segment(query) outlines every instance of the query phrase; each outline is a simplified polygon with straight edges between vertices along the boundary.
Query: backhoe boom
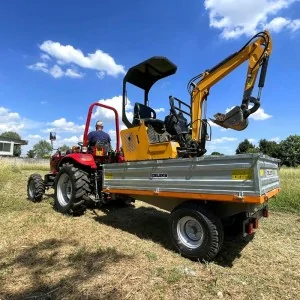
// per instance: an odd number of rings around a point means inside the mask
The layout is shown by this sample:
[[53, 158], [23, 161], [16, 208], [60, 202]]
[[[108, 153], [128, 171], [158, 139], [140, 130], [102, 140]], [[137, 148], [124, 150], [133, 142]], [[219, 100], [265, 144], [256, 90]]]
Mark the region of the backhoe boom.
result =
[[[255, 112], [260, 107], [260, 97], [261, 89], [264, 85], [264, 81], [266, 74], [268, 59], [272, 50], [272, 44], [270, 35], [268, 31], [264, 31], [255, 35], [242, 49], [228, 57], [214, 67], [193, 78], [189, 83], [188, 87], [191, 95], [192, 117], [191, 123], [192, 125], [192, 139], [199, 141], [201, 134], [202, 107], [204, 102], [209, 94], [210, 88], [243, 63], [248, 60], [248, 67], [244, 90], [243, 99], [240, 107], [237, 106], [231, 111], [225, 115], [220, 113], [215, 115], [216, 120], [211, 120], [217, 124], [226, 128], [231, 128], [235, 130], [243, 130], [247, 127], [248, 123], [247, 119], [250, 114]], [[260, 68], [262, 69], [259, 84], [259, 94], [257, 98], [252, 97], [251, 94]], [[251, 101], [254, 105], [250, 110], [248, 106]], [[199, 79], [197, 83], [193, 82]]]

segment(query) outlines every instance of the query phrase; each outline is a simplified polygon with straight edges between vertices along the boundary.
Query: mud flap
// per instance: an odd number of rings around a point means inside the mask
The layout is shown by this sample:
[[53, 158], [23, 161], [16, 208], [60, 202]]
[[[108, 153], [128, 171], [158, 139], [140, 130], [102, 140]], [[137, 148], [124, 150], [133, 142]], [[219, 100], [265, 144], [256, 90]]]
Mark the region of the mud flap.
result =
[[225, 128], [230, 128], [239, 131], [241, 131], [247, 128], [248, 124], [248, 120], [244, 118], [243, 113], [240, 107], [241, 106], [236, 106], [227, 113], [226, 114], [218, 113], [214, 115], [215, 119], [209, 119], [216, 124]]

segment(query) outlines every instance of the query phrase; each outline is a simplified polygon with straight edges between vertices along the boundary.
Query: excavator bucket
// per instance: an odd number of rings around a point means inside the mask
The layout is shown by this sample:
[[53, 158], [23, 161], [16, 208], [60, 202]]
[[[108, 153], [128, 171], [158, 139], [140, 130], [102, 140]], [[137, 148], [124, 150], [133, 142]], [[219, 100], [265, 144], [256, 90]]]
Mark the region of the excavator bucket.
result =
[[227, 113], [226, 114], [218, 113], [214, 115], [215, 119], [209, 119], [216, 124], [225, 128], [230, 128], [234, 130], [241, 131], [247, 128], [248, 124], [248, 120], [244, 118], [243, 113], [240, 107], [236, 106]]

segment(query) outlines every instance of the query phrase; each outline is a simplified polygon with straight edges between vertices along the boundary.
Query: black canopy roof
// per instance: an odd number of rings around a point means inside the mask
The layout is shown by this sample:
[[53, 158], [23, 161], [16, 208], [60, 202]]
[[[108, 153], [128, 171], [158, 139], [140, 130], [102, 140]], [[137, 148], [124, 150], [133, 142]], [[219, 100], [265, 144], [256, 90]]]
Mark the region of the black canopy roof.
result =
[[150, 58], [139, 64], [130, 68], [124, 78], [124, 84], [128, 82], [146, 91], [149, 91], [153, 84], [157, 81], [163, 78], [174, 74], [177, 70], [177, 66], [170, 61], [166, 58], [161, 56], [155, 56]]

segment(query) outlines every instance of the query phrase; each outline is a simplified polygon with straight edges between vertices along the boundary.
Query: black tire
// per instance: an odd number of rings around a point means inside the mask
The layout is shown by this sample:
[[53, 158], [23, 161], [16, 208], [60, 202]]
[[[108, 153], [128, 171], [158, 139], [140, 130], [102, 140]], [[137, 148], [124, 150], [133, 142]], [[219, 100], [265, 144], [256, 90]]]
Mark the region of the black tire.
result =
[[81, 214], [85, 211], [86, 207], [86, 202], [89, 198], [88, 199], [88, 194], [90, 191], [90, 182], [86, 172], [83, 171], [78, 168], [74, 167], [74, 165], [69, 163], [65, 163], [60, 169], [55, 179], [54, 190], [54, 208], [58, 211], [64, 214]]
[[221, 250], [224, 239], [224, 233], [222, 224], [219, 218], [205, 207], [196, 203], [185, 203], [175, 208], [170, 217], [170, 233], [173, 244], [178, 252], [183, 256], [192, 260], [209, 261], [213, 259], [218, 253]]
[[27, 193], [28, 199], [34, 202], [39, 202], [42, 200], [45, 190], [45, 186], [44, 181], [41, 175], [34, 173], [36, 174], [31, 174], [29, 178], [28, 177], [27, 188]]

